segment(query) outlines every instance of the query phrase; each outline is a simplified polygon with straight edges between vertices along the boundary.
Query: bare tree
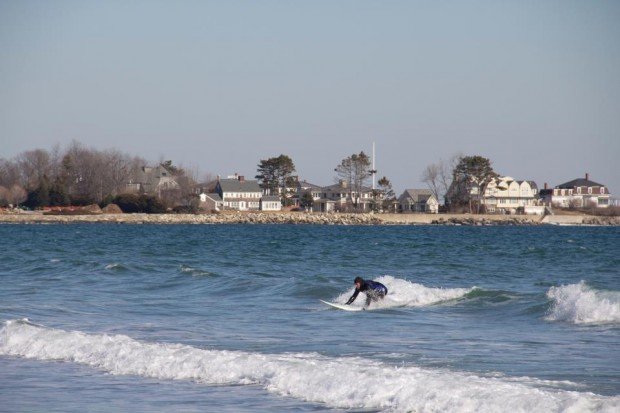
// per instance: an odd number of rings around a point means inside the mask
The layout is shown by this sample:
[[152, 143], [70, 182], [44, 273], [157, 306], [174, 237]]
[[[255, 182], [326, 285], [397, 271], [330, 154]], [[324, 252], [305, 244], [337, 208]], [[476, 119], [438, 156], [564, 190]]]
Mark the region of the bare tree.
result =
[[371, 159], [362, 151], [358, 154], [354, 154], [342, 160], [340, 164], [335, 169], [337, 176], [337, 180], [346, 184], [348, 196], [348, 200], [353, 203], [354, 207], [358, 209], [359, 200], [365, 184], [370, 178]]
[[10, 192], [10, 203], [15, 207], [22, 203], [22, 202], [26, 201], [27, 197], [27, 193], [25, 189], [19, 185], [16, 184], [11, 187]]
[[3, 186], [0, 186], [0, 207], [4, 207], [9, 205], [7, 204], [10, 204], [9, 197], [10, 199], [10, 190]]
[[46, 150], [40, 149], [31, 150], [23, 152], [17, 156], [17, 162], [20, 172], [22, 185], [29, 189], [33, 189], [37, 187], [41, 181], [45, 176], [49, 177], [53, 169], [50, 156]]
[[453, 172], [462, 157], [462, 153], [457, 153], [448, 160], [441, 159], [437, 162], [427, 166], [422, 173], [421, 180], [426, 183], [429, 188], [437, 200], [440, 204], [444, 199], [452, 183], [453, 177]]
[[108, 150], [103, 152], [97, 153], [95, 157], [99, 158], [98, 162], [102, 162], [105, 166], [99, 170], [101, 176], [96, 178], [103, 182], [101, 189], [101, 199], [110, 196], [115, 196], [124, 192], [128, 182], [131, 180], [133, 173], [135, 160], [117, 150]]
[[440, 187], [441, 183], [440, 174], [441, 174], [440, 170], [442, 166], [443, 161], [439, 161], [441, 162], [431, 164], [426, 167], [423, 172], [421, 178], [422, 182], [426, 183], [428, 187], [438, 201], [440, 200]]
[[12, 186], [21, 182], [20, 178], [20, 174], [19, 167], [16, 162], [10, 160], [0, 159], [0, 185], [6, 188], [10, 188]]

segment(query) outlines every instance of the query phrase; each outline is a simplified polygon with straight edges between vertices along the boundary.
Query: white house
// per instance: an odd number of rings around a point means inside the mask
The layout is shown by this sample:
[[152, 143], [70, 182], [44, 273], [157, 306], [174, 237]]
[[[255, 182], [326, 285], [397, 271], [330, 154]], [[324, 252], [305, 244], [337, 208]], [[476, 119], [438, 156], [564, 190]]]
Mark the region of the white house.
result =
[[321, 209], [319, 200], [320, 201], [322, 197], [323, 191], [322, 187], [308, 182], [304, 180], [302, 181], [297, 181], [297, 185], [294, 197], [296, 206], [301, 206], [302, 198], [308, 194], [311, 196], [313, 203], [311, 209], [320, 211]]
[[296, 196], [300, 199], [306, 193], [310, 193], [314, 200], [319, 200], [322, 196], [323, 188], [317, 185], [308, 182], [304, 180], [305, 181], [298, 181], [296, 191]]
[[215, 187], [215, 192], [219, 195], [222, 200], [224, 209], [231, 210], [245, 211], [250, 210], [260, 210], [260, 202], [262, 195], [262, 190], [256, 180], [247, 180], [242, 176], [236, 174], [226, 179], [219, 179]]
[[339, 181], [339, 183], [322, 188], [322, 197], [319, 201], [322, 212], [326, 206], [333, 205], [334, 210], [343, 210], [356, 204], [357, 204], [357, 209], [363, 211], [370, 211], [373, 200], [372, 188], [362, 187], [360, 193], [356, 191], [350, 190], [346, 181]]
[[526, 207], [538, 205], [538, 187], [534, 181], [516, 180], [510, 177], [500, 177], [499, 179], [490, 183], [487, 187], [482, 200], [487, 212], [515, 213], [518, 211], [525, 211]]
[[281, 200], [279, 196], [271, 196], [263, 195], [260, 200], [260, 210], [265, 211], [279, 211], [282, 209], [282, 205]]
[[398, 199], [398, 208], [399, 212], [435, 213], [438, 213], [439, 205], [438, 201], [431, 191], [427, 189], [406, 189]]
[[609, 206], [611, 195], [607, 187], [601, 184], [594, 182], [589, 179], [589, 174], [585, 173], [585, 178], [578, 178], [562, 184], [550, 189], [545, 186], [545, 189], [541, 190], [541, 199], [546, 205], [565, 208], [570, 207], [595, 207], [604, 208]]

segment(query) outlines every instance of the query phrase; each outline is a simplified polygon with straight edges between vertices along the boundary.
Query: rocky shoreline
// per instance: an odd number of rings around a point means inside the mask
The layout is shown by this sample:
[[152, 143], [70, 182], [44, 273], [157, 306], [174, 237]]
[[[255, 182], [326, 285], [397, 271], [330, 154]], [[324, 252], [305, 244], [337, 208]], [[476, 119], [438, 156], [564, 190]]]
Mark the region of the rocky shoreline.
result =
[[108, 214], [68, 215], [46, 215], [39, 213], [0, 214], [0, 223], [27, 224], [107, 223], [114, 224], [302, 224], [325, 225], [451, 225], [474, 226], [505, 225], [515, 226], [520, 225], [582, 225], [613, 226], [620, 225], [620, 217], [612, 217], [577, 215], [529, 216], [480, 215], [458, 214], [371, 214], [319, 213], [287, 212], [228, 212], [215, 214]]

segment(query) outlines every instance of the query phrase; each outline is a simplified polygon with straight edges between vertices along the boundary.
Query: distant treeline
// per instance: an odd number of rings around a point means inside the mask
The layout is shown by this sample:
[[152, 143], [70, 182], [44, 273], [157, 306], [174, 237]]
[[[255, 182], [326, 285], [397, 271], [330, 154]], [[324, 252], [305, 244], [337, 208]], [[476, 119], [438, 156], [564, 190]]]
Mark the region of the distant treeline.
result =
[[[131, 190], [129, 183], [138, 183], [144, 176], [144, 168], [148, 162], [141, 157], [129, 155], [113, 149], [99, 150], [88, 148], [78, 142], [74, 142], [64, 150], [57, 146], [53, 150], [36, 149], [23, 152], [11, 159], [0, 159], [0, 207], [21, 205], [32, 209], [51, 206], [83, 205], [94, 204], [105, 205], [115, 201], [127, 203], [131, 201], [136, 205], [155, 210], [165, 209], [166, 205], [152, 196], [144, 194], [128, 194]], [[169, 160], [166, 165], [174, 172], [176, 181], [181, 184], [174, 193], [176, 203], [190, 194], [193, 180], [186, 176], [183, 169], [174, 167]], [[136, 209], [130, 205], [129, 209]]]
[[[126, 212], [158, 212], [174, 208], [190, 211], [197, 210], [199, 205], [196, 180], [169, 160], [147, 167], [147, 161], [140, 157], [126, 154], [114, 149], [98, 150], [86, 147], [75, 141], [64, 150], [57, 146], [50, 151], [39, 149], [26, 151], [10, 159], [0, 159], [0, 207], [13, 206], [24, 206], [32, 209], [45, 207], [98, 204], [102, 207], [110, 203], [116, 203]], [[438, 202], [444, 199], [451, 210], [465, 209], [471, 212], [482, 212], [482, 195], [489, 184], [498, 180], [499, 176], [493, 169], [490, 160], [484, 157], [455, 155], [448, 162], [440, 161], [430, 165], [423, 171], [422, 180], [426, 183]], [[284, 205], [293, 204], [293, 197], [297, 197], [295, 167], [292, 158], [283, 155], [259, 161], [256, 178], [265, 193], [280, 196]], [[368, 180], [378, 171], [371, 170], [371, 160], [363, 151], [345, 158], [335, 169], [337, 181], [346, 183], [350, 203], [355, 210]], [[386, 176], [379, 180], [377, 189], [372, 192], [374, 210], [383, 202], [383, 210], [389, 210], [394, 207], [396, 199], [391, 183]], [[295, 201], [310, 206], [314, 201], [309, 193]]]

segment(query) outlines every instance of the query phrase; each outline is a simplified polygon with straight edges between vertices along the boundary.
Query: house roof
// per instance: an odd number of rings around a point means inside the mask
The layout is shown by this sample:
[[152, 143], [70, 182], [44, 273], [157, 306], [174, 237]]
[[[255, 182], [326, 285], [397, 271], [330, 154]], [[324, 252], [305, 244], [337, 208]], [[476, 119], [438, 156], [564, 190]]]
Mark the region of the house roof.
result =
[[219, 194], [215, 193], [209, 193], [204, 195], [206, 195], [206, 196], [215, 202], [223, 202], [223, 201]]
[[243, 180], [243, 181], [236, 179], [221, 179], [219, 182], [221, 188], [223, 192], [230, 192], [247, 193], [262, 192], [257, 180]]
[[403, 193], [399, 198], [399, 201], [409, 198], [417, 202], [426, 202], [429, 198], [433, 196], [432, 190], [427, 189], [406, 189]]
[[280, 197], [278, 196], [262, 196], [261, 199], [261, 201], [268, 201], [266, 202], [272, 201], [270, 202], [280, 201]]
[[583, 178], [579, 178], [556, 186], [556, 188], [561, 189], [570, 189], [578, 187], [601, 187], [605, 185], [603, 185]]
[[298, 182], [298, 187], [302, 189], [303, 190], [320, 190], [323, 188], [322, 187], [308, 182], [304, 180], [305, 181], [302, 181]]
[[[323, 190], [328, 191], [343, 191], [341, 190], [348, 191], [349, 187], [342, 186], [339, 182], [335, 184], [329, 186], [323, 187]], [[372, 190], [371, 188], [362, 186], [361, 189], [362, 192], [371, 192]], [[352, 191], [355, 188], [351, 188]]]
[[202, 191], [206, 193], [213, 193], [216, 187], [218, 181], [216, 180], [211, 180], [213, 181], [199, 183], [195, 185], [195, 188], [197, 188]]

